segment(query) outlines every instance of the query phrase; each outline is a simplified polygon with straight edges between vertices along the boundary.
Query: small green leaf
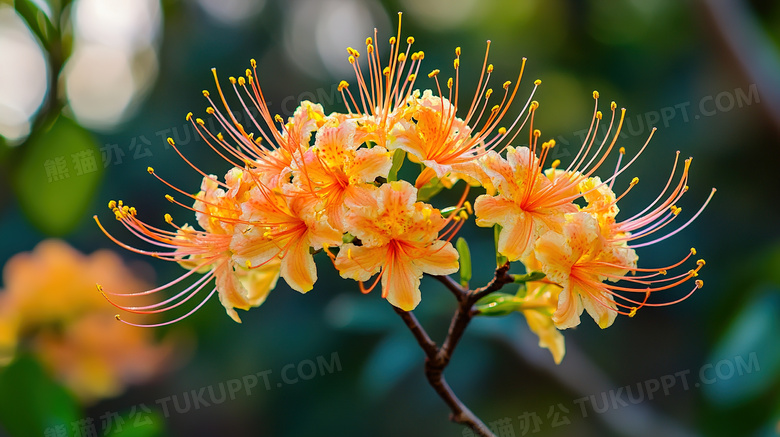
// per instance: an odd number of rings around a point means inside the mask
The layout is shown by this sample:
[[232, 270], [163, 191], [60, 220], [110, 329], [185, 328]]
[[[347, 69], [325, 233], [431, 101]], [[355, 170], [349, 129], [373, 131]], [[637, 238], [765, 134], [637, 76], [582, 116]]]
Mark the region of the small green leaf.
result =
[[59, 38], [59, 34], [55, 26], [59, 20], [54, 15], [51, 5], [44, 1], [32, 0], [14, 0], [14, 6], [17, 12], [25, 21], [32, 32], [37, 36], [44, 47], [49, 48], [53, 39]]
[[86, 210], [101, 178], [103, 167], [100, 149], [89, 132], [68, 118], [60, 116], [52, 126], [33, 133], [26, 143], [20, 146], [22, 155], [13, 171], [12, 178], [14, 189], [22, 210], [30, 221], [43, 232], [50, 235], [62, 235], [72, 230], [81, 220], [85, 220]]
[[423, 202], [427, 201], [440, 192], [445, 187], [436, 176], [418, 190], [418, 194], [417, 199]]
[[456, 243], [456, 248], [459, 254], [460, 272], [460, 282], [463, 287], [468, 287], [468, 283], [472, 276], [472, 271], [471, 256], [468, 244], [463, 237], [459, 237]]
[[393, 155], [392, 160], [392, 165], [387, 178], [388, 182], [398, 181], [398, 172], [403, 164], [405, 157], [405, 151], [401, 149], [396, 149]]
[[54, 427], [63, 425], [69, 430], [72, 423], [82, 416], [76, 402], [68, 391], [53, 381], [36, 360], [28, 356], [20, 356], [0, 373], [0, 422], [5, 430], [11, 435], [18, 437], [49, 435]]
[[475, 310], [479, 311], [479, 315], [490, 316], [503, 316], [519, 310], [522, 306], [523, 300], [518, 298], [514, 295], [506, 293], [495, 292], [479, 300], [475, 306]]
[[494, 227], [494, 240], [496, 251], [496, 259], [497, 267], [501, 267], [507, 263], [508, 259], [498, 251], [498, 246], [499, 236], [502, 229], [501, 225], [496, 224]]
[[528, 282], [537, 281], [545, 277], [545, 273], [538, 271], [534, 271], [521, 275], [517, 274], [513, 274], [512, 276], [514, 283], [523, 283]]

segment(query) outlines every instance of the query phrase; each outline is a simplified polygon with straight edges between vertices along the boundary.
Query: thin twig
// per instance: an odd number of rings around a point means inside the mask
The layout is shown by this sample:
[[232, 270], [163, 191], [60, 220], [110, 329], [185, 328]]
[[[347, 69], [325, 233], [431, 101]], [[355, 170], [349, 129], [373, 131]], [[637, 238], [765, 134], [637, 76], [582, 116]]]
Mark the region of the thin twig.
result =
[[436, 344], [422, 327], [417, 319], [412, 312], [408, 312], [394, 306], [392, 306], [395, 312], [399, 314], [418, 342], [425, 353], [428, 359], [435, 359], [438, 352], [438, 348]]
[[458, 305], [450, 323], [448, 333], [440, 349], [436, 345], [412, 313], [393, 307], [416, 338], [426, 355], [425, 366], [425, 374], [430, 384], [451, 409], [450, 420], [467, 426], [483, 437], [495, 437], [491, 430], [472, 412], [461, 402], [449, 386], [444, 378], [443, 373], [450, 361], [453, 353], [471, 320], [476, 313], [473, 307], [478, 300], [491, 293], [499, 290], [505, 285], [514, 281], [508, 273], [509, 263], [496, 269], [494, 277], [487, 285], [475, 290], [468, 290], [448, 276], [433, 276], [451, 291], [458, 301]]

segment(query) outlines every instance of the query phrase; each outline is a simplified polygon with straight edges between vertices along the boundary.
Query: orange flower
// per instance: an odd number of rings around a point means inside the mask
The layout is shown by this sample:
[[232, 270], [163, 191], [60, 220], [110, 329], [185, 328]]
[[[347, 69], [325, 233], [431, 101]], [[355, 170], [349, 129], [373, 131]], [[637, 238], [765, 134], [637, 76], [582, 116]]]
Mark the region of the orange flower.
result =
[[[695, 269], [673, 277], [655, 279], [666, 275], [667, 271], [684, 263], [696, 250], [692, 250], [683, 260], [667, 267], [649, 269], [636, 267], [637, 257], [633, 249], [624, 242], [610, 240], [602, 234], [598, 220], [587, 212], [569, 214], [561, 233], [549, 231], [537, 240], [534, 253], [549, 281], [564, 287], [558, 298], [558, 306], [551, 319], [560, 330], [578, 325], [584, 308], [602, 329], [610, 326], [618, 313], [633, 316], [638, 308], [645, 306], [663, 306], [673, 304], [685, 299], [703, 284], [697, 280], [693, 289], [686, 297], [675, 301], [657, 304], [648, 302], [649, 296], [653, 293], [675, 287], [696, 276], [704, 264], [703, 260], [698, 261]], [[616, 282], [621, 280], [638, 285], [634, 287], [608, 284], [602, 281]], [[618, 292], [639, 294], [641, 300], [623, 295]], [[629, 272], [648, 272], [643, 276], [628, 275]]]
[[251, 269], [281, 258], [281, 275], [291, 288], [303, 293], [310, 291], [317, 279], [316, 268], [310, 248], [319, 249], [340, 244], [342, 240], [342, 234], [329, 225], [327, 218], [321, 211], [322, 207], [320, 199], [316, 196], [303, 194], [290, 184], [286, 184], [281, 191], [270, 191], [259, 186], [252, 189], [247, 200], [241, 205], [243, 224], [237, 226], [230, 244], [233, 259], [240, 264], [244, 264]]
[[[343, 245], [334, 263], [342, 277], [365, 281], [382, 270], [371, 289], [381, 278], [382, 296], [392, 304], [406, 311], [414, 309], [420, 301], [420, 279], [423, 273], [438, 275], [451, 274], [458, 270], [458, 253], [449, 241], [442, 240], [439, 232], [448, 224], [439, 211], [422, 202], [415, 202], [417, 190], [404, 180], [383, 185], [379, 189], [374, 204], [351, 205], [345, 220], [349, 229], [361, 242], [360, 246], [351, 243]], [[444, 234], [453, 234], [449, 230]]]
[[158, 374], [172, 363], [174, 345], [168, 340], [161, 344], [155, 344], [153, 332], [128, 327], [113, 320], [111, 309], [95, 290], [94, 281], [98, 280], [111, 289], [122, 292], [143, 288], [147, 285], [112, 252], [100, 250], [86, 257], [60, 240], [47, 240], [38, 244], [32, 253], [18, 253], [6, 263], [3, 272], [6, 289], [0, 295], [0, 335], [5, 327], [12, 326], [13, 339], [0, 338], [1, 346], [10, 346], [5, 362], [9, 361], [17, 348], [28, 347], [46, 366], [53, 375], [85, 402], [118, 395], [127, 384], [141, 383]]
[[560, 231], [566, 213], [578, 211], [572, 200], [580, 194], [570, 195], [568, 180], [577, 176], [558, 176], [552, 181], [540, 171], [542, 162], [528, 147], [514, 148], [508, 146], [506, 160], [493, 151], [487, 154], [482, 161], [485, 170], [492, 178], [498, 192], [496, 196], [482, 195], [477, 198], [474, 205], [477, 226], [486, 226], [501, 225], [497, 250], [511, 261], [517, 260], [529, 254], [533, 249], [534, 242], [547, 231]]
[[[205, 177], [200, 192], [194, 196], [195, 202], [192, 209], [204, 231], [198, 231], [189, 225], [177, 226], [170, 215], [166, 214], [165, 219], [175, 230], [167, 231], [148, 225], [137, 218], [135, 209], [113, 201], [109, 203], [117, 218], [126, 228], [146, 242], [171, 250], [167, 252], [140, 250], [121, 242], [108, 233], [96, 217], [96, 221], [105, 234], [120, 246], [135, 252], [178, 263], [191, 271], [164, 285], [135, 295], [147, 296], [170, 288], [195, 273], [205, 273], [202, 277], [174, 296], [151, 305], [139, 306], [127, 306], [114, 303], [120, 309], [139, 314], [167, 312], [182, 305], [200, 293], [214, 279], [216, 286], [195, 308], [183, 316], [153, 326], [173, 323], [188, 316], [203, 305], [213, 294], [219, 291], [219, 298], [229, 316], [240, 323], [240, 319], [234, 308], [247, 309], [262, 304], [270, 291], [275, 285], [280, 266], [279, 262], [268, 262], [259, 270], [248, 269], [234, 261], [230, 246], [235, 225], [241, 223], [241, 202], [245, 200], [252, 183], [244, 180], [248, 173], [240, 169], [233, 169], [226, 175], [226, 183], [219, 182], [214, 175]], [[114, 297], [123, 295], [103, 286], [105, 293], [113, 303]], [[170, 196], [165, 196], [171, 201], [185, 207]]]
[[345, 232], [343, 218], [347, 210], [346, 201], [362, 205], [361, 197], [367, 198], [375, 195], [376, 187], [373, 183], [377, 177], [386, 177], [392, 165], [392, 156], [384, 147], [358, 148], [362, 144], [356, 138], [356, 122], [352, 120], [339, 121], [335, 118], [329, 118], [327, 122], [318, 130], [314, 146], [305, 152], [302, 166], [294, 170], [294, 182], [304, 194], [308, 192], [315, 195], [322, 200], [330, 225], [341, 232]]

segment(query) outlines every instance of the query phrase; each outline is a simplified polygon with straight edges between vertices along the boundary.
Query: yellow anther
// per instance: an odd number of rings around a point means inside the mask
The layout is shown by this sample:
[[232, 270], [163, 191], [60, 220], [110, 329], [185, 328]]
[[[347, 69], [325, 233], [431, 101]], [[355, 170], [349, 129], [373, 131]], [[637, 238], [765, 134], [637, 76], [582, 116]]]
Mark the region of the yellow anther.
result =
[[684, 186], [683, 191], [686, 192], [689, 190], [689, 186], [685, 185], [687, 186]]
[[598, 99], [599, 97], [599, 92], [595, 90], [593, 92], [593, 97], [594, 99]]
[[215, 112], [214, 108], [209, 106], [209, 107], [206, 108], [206, 112], [211, 115], [213, 115]]
[[465, 211], [461, 210], [458, 215], [460, 218], [465, 220], [468, 219], [468, 215], [470, 215]]
[[531, 110], [536, 110], [539, 106], [539, 105], [538, 101], [535, 101], [535, 100], [531, 102], [530, 107]]
[[538, 129], [535, 129], [533, 132], [533, 136], [537, 138], [540, 137], [541, 133], [542, 132]]
[[511, 81], [508, 81], [504, 82], [502, 86], [505, 89], [509, 89], [507, 88], [511, 85]]
[[628, 316], [632, 318], [633, 317], [636, 315], [638, 308], [639, 307], [631, 307], [630, 311], [628, 315]]
[[398, 56], [398, 62], [404, 62], [406, 59], [406, 54], [404, 53], [400, 53]]
[[224, 141], [224, 137], [222, 133], [220, 131], [217, 135], [217, 139], [220, 141]]
[[200, 118], [196, 118], [196, 123], [202, 126], [205, 124], [204, 120]]
[[698, 271], [692, 269], [688, 271], [688, 276], [691, 277], [698, 277]]
[[367, 45], [367, 53], [372, 54], [374, 50], [374, 48], [373, 44], [369, 44], [371, 45]]
[[347, 258], [350, 260], [352, 260], [351, 248], [348, 248], [347, 253]]
[[129, 213], [129, 207], [125, 205], [125, 206], [122, 207], [122, 213], [127, 214]]
[[188, 112], [185, 118], [186, 121], [190, 121], [192, 118], [193, 114], [192, 112]]
[[412, 61], [417, 61], [419, 58], [419, 56], [417, 52], [413, 52], [415, 53], [412, 53], [411, 58]]
[[270, 231], [266, 231], [263, 233], [263, 237], [269, 239], [273, 236], [272, 235]]
[[411, 45], [412, 44], [413, 44], [415, 40], [414, 37], [410, 36], [408, 37], [407, 38], [407, 43]]
[[555, 146], [556, 145], [556, 141], [553, 139], [552, 139], [548, 141], [549, 147], [551, 148]]
[[174, 146], [175, 145], [174, 141], [170, 136], [169, 138], [168, 136], [167, 141], [171, 146]]
[[659, 269], [659, 274], [663, 275], [667, 275], [667, 273], [668, 273], [666, 269], [661, 269], [660, 271]]
[[97, 289], [100, 293], [104, 293], [103, 288], [101, 285], [96, 283], [96, 287]]
[[245, 71], [245, 75], [249, 78], [253, 77], [252, 76], [252, 73], [250, 69], [246, 69]]
[[390, 71], [391, 71], [389, 66], [383, 69], [383, 75], [388, 76], [390, 76]]
[[121, 321], [120, 315], [118, 314], [117, 314], [114, 316], [117, 321]]
[[626, 152], [624, 147], [620, 147], [619, 149], [619, 153], [622, 155], [624, 155]]
[[124, 201], [120, 200], [118, 202], [118, 207], [121, 208], [123, 207], [123, 202]]
[[239, 77], [238, 82], [239, 86], [245, 86], [246, 81], [244, 77]]
[[209, 97], [210, 94], [208, 90], [203, 90], [202, 92], [204, 97]]
[[246, 137], [248, 140], [253, 141], [254, 137], [254, 133], [249, 133]]
[[338, 87], [338, 91], [342, 91], [343, 89], [348, 88], [349, 84], [344, 80], [343, 80], [339, 83]]
[[596, 119], [601, 120], [603, 116], [601, 111], [597, 111], [596, 114]]
[[348, 58], [348, 62], [352, 64], [356, 63], [355, 62], [355, 59], [353, 55], [352, 57], [351, 54]]
[[703, 288], [703, 281], [701, 280], [696, 280], [695, 283], [696, 287], [699, 288]]
[[691, 248], [690, 251], [691, 255], [695, 256], [697, 254], [697, 250], [695, 248]]
[[111, 199], [108, 203], [108, 208], [112, 210], [116, 208], [117, 204], [116, 201], [112, 200]]
[[250, 59], [250, 63], [252, 67], [252, 68], [256, 68], [256, 66], [257, 64], [255, 59]]
[[430, 78], [432, 78], [436, 76], [440, 73], [440, 71], [439, 69], [435, 69], [429, 73], [428, 76]]
[[419, 60], [423, 60], [424, 58], [424, 51], [419, 51], [418, 54], [418, 58]]
[[501, 135], [505, 135], [507, 131], [508, 130], [504, 127], [500, 127], [498, 130], [498, 134]]
[[171, 215], [167, 213], [164, 216], [164, 221], [165, 219], [166, 223], [171, 224], [173, 220]]
[[618, 107], [617, 106], [616, 102], [612, 101], [610, 105], [610, 107], [613, 111], [614, 110]]
[[461, 54], [461, 47], [456, 47], [455, 52], [456, 56], [460, 56]]
[[635, 177], [631, 180], [630, 185], [633, 186], [639, 183], [639, 178], [637, 177]]
[[232, 76], [231, 77], [230, 75], [229, 80], [231, 83], [232, 84], [236, 84], [237, 82], [236, 78]]
[[460, 65], [459, 59], [455, 58], [457, 59], [454, 59], [453, 64], [454, 68], [457, 70], [459, 67], [459, 63]]
[[149, 174], [153, 174], [154, 173], [154, 169], [150, 166], [148, 168], [147, 166], [147, 171]]
[[369, 45], [373, 44], [373, 40], [372, 37], [367, 37], [365, 41], [366, 46], [367, 45]]
[[396, 37], [394, 36], [389, 39], [389, 44], [391, 45], [395, 45], [396, 43]]
[[538, 79], [534, 81], [534, 85], [538, 86], [543, 82], [539, 79]]
[[492, 87], [485, 92], [485, 98], [486, 100], [489, 99], [493, 92], [493, 91]]
[[464, 207], [465, 207], [468, 213], [469, 214], [473, 214], [473, 209], [471, 204], [469, 201], [465, 201], [464, 203]]
[[172, 196], [168, 194], [164, 195], [165, 199], [172, 203], [174, 202], [174, 200]]
[[409, 75], [408, 80], [409, 82], [413, 82], [416, 78], [416, 75], [413, 73]]
[[461, 219], [462, 218], [458, 215], [454, 215], [456, 216], [452, 216], [452, 220], [455, 222], [459, 222]]
[[500, 108], [500, 106], [499, 105], [495, 105], [491, 108], [491, 112], [498, 112]]
[[453, 78], [449, 77], [451, 78], [448, 78], [447, 85], [448, 88], [452, 88], [453, 84]]
[[278, 114], [277, 113], [274, 117], [274, 120], [279, 123], [281, 123], [283, 122], [283, 118]]
[[487, 73], [489, 74], [493, 72], [494, 68], [493, 64], [489, 64], [487, 68]]
[[136, 216], [137, 215], [137, 211], [135, 207], [130, 207], [128, 211], [132, 216]]
[[696, 262], [699, 267], [703, 267], [706, 263], [704, 259], [700, 259]]
[[251, 260], [247, 259], [245, 263], [246, 268], [251, 269], [252, 267], [252, 265]]
[[562, 162], [558, 159], [557, 159], [552, 162], [551, 167], [552, 169], [556, 169], [560, 164]]

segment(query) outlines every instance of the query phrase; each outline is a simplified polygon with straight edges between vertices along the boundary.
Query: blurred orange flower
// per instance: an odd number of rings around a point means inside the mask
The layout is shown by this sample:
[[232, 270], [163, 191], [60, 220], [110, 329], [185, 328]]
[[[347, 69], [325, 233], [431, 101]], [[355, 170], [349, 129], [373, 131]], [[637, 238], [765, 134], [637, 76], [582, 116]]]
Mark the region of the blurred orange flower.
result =
[[127, 384], [140, 383], [156, 375], [172, 363], [173, 344], [169, 339], [161, 343], [155, 341], [154, 332], [127, 326], [114, 320], [113, 308], [104, 300], [95, 288], [96, 281], [116, 291], [131, 292], [148, 286], [113, 252], [102, 250], [86, 256], [60, 240], [47, 240], [38, 244], [32, 252], [16, 254], [3, 267], [4, 290], [0, 294], [0, 365], [9, 364], [17, 352], [28, 351], [37, 357], [56, 378], [84, 402], [92, 402], [99, 399], [118, 395]]

